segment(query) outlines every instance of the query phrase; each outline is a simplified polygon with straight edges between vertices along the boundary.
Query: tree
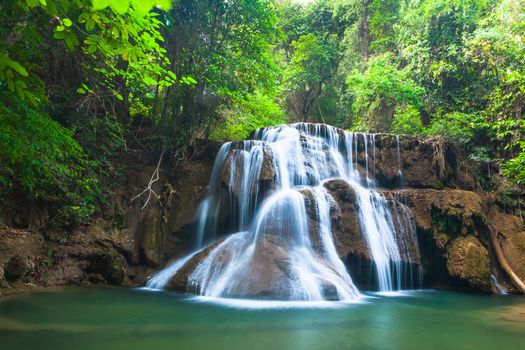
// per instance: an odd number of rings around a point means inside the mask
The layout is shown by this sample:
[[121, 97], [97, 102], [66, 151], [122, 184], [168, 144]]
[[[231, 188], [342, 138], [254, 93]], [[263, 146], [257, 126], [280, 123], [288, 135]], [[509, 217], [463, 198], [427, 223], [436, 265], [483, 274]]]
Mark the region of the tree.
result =
[[483, 118], [481, 126], [485, 128], [492, 139], [494, 147], [498, 150], [498, 157], [503, 168], [504, 174], [520, 185], [525, 183], [525, 122], [523, 116], [525, 109], [525, 68], [523, 64], [525, 60], [525, 44], [522, 39], [525, 28], [525, 8], [518, 2], [504, 0], [494, 6], [494, 11], [489, 13], [482, 21], [467, 43], [467, 57], [489, 89], [482, 95], [486, 102], [486, 106], [482, 112]]
[[[104, 177], [109, 175], [107, 159], [115, 154], [122, 142], [122, 125], [115, 121], [115, 117], [124, 122], [129, 115], [130, 99], [152, 85], [168, 85], [174, 83], [174, 74], [168, 71], [163, 49], [159, 44], [162, 40], [159, 29], [161, 25], [155, 13], [149, 12], [158, 1], [147, 1], [29, 0], [3, 2], [0, 6], [2, 17], [0, 24], [0, 95], [0, 201], [8, 203], [11, 195], [27, 197], [30, 207], [45, 206], [50, 212], [50, 223], [57, 226], [83, 221], [92, 214], [108, 194], [108, 185], [103, 183]], [[167, 9], [170, 2], [160, 1]]]
[[221, 125], [224, 120], [218, 107], [237, 105], [257, 91], [271, 90], [275, 86], [278, 70], [271, 48], [279, 36], [279, 32], [276, 27], [276, 15], [273, 1], [265, 0], [205, 0], [182, 0], [176, 2], [171, 10], [167, 13], [164, 21], [168, 23], [165, 34], [166, 44], [173, 71], [182, 79], [192, 77], [190, 83], [169, 87], [160, 91], [161, 100], [155, 113], [160, 117], [159, 126], [165, 136], [180, 146], [190, 143], [198, 136], [205, 137], [216, 127]]
[[294, 114], [296, 120], [307, 122], [309, 119], [312, 105], [321, 94], [323, 86], [332, 76], [333, 72], [332, 68], [334, 57], [333, 46], [329, 46], [331, 43], [322, 43], [313, 33], [303, 36], [296, 41], [292, 43], [294, 53], [283, 75], [283, 85], [287, 95], [287, 103], [290, 109]]
[[392, 61], [392, 57], [389, 53], [384, 55], [373, 57], [368, 61], [366, 70], [362, 73], [357, 70], [346, 79], [350, 90], [354, 97], [352, 106], [355, 114], [359, 116], [359, 120], [355, 123], [354, 128], [367, 131], [386, 132], [390, 132], [394, 121], [396, 107], [400, 106], [404, 107], [411, 106], [417, 109], [421, 108], [421, 99], [424, 89], [409, 78], [407, 72], [396, 68]]

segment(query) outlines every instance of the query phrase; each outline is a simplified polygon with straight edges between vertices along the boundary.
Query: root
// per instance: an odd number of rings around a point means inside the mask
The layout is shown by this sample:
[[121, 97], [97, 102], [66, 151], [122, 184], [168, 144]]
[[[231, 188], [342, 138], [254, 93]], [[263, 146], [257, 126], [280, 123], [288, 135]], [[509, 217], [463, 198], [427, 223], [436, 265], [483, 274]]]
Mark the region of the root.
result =
[[154, 183], [158, 181], [160, 177], [159, 175], [160, 169], [160, 165], [162, 161], [164, 153], [164, 151], [163, 151], [158, 161], [156, 168], [152, 174], [147, 186], [143, 191], [131, 199], [131, 202], [143, 196], [143, 195], [147, 195], [146, 200], [144, 204], [141, 209], [142, 210], [146, 207], [150, 200], [153, 195], [159, 202], [162, 207], [162, 204], [160, 200], [160, 196], [154, 191], [152, 187]]
[[434, 169], [436, 169], [437, 170], [438, 178], [441, 179], [444, 177], [445, 173], [445, 165], [444, 146], [443, 139], [440, 137], [432, 141], [432, 145], [434, 152], [432, 159]]

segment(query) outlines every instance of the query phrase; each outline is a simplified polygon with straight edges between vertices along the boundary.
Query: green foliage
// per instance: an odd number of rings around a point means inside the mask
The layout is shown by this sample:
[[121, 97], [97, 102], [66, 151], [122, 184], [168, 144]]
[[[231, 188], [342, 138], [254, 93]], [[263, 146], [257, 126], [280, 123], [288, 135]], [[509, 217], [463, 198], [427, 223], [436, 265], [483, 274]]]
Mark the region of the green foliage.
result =
[[354, 96], [353, 107], [356, 115], [360, 116], [355, 125], [356, 129], [368, 131], [372, 130], [386, 132], [391, 132], [394, 120], [396, 106], [411, 107], [417, 109], [421, 106], [421, 99], [424, 89], [409, 78], [407, 72], [402, 70], [397, 69], [390, 54], [383, 55], [374, 57], [368, 61], [367, 69], [363, 72], [356, 70], [348, 77], [347, 82], [349, 89]]
[[446, 137], [451, 140], [463, 143], [469, 142], [473, 137], [476, 126], [477, 116], [475, 115], [471, 115], [459, 112], [452, 112], [433, 118], [430, 125], [425, 129], [425, 133], [431, 135], [441, 135]]
[[33, 200], [50, 205], [55, 224], [77, 222], [84, 220], [93, 213], [99, 196], [99, 184], [97, 178], [87, 170], [96, 165], [88, 159], [81, 146], [74, 140], [72, 131], [67, 129], [40, 112], [28, 106], [16, 98], [7, 97], [5, 93], [1, 95], [4, 104], [0, 105], [0, 148], [2, 152], [0, 159], [0, 198], [6, 199], [11, 192], [21, 192]]
[[334, 123], [348, 117], [347, 101], [340, 103], [339, 98], [345, 89], [344, 77], [337, 73], [343, 54], [346, 49], [345, 34], [348, 30], [357, 20], [354, 2], [345, 0], [336, 1], [328, 0], [318, 0], [303, 5], [292, 2], [284, 2], [279, 8], [279, 24], [287, 36], [285, 40], [278, 45], [279, 53], [284, 60], [283, 64], [284, 72], [282, 79], [282, 99], [290, 121], [310, 121]]
[[368, 6], [370, 14], [369, 15], [369, 28], [372, 39], [370, 49], [375, 52], [387, 50], [395, 46], [395, 35], [392, 24], [397, 22], [399, 19], [399, 14], [401, 5], [401, 1], [397, 0], [371, 0]]
[[248, 138], [251, 132], [257, 129], [269, 126], [282, 124], [286, 122], [285, 113], [270, 95], [257, 92], [245, 100], [240, 102], [232, 108], [227, 109], [223, 111], [225, 115], [225, 124], [213, 130], [209, 139], [220, 141], [235, 140], [240, 140]]
[[[122, 101], [127, 94], [130, 85], [139, 85], [148, 86], [155, 85], [168, 86], [176, 82], [176, 75], [168, 69], [169, 61], [165, 55], [165, 50], [159, 44], [164, 40], [159, 31], [161, 24], [155, 12], [148, 12], [158, 3], [163, 8], [170, 8], [171, 1], [105, 0], [77, 0], [73, 1], [59, 0], [29, 0], [13, 2], [5, 11], [17, 16], [30, 16], [47, 17], [52, 20], [53, 38], [62, 42], [67, 51], [73, 52], [78, 48], [87, 56], [96, 60], [97, 64], [87, 63], [86, 66], [98, 74], [77, 89], [79, 93], [93, 93], [96, 88], [109, 89], [115, 98]], [[17, 62], [11, 56], [17, 54], [12, 43], [6, 45], [0, 43], [0, 81], [5, 81], [9, 90], [17, 93], [21, 99], [27, 99], [34, 104], [34, 96], [28, 88], [28, 82], [23, 79], [29, 76], [23, 57]], [[91, 85], [88, 89], [86, 84]]]
[[297, 120], [307, 121], [310, 114], [310, 109], [315, 99], [319, 97], [322, 91], [323, 84], [331, 77], [334, 57], [334, 50], [333, 50], [335, 38], [330, 37], [323, 41], [314, 34], [310, 33], [299, 37], [297, 41], [292, 42], [293, 55], [283, 74], [283, 86], [287, 94], [288, 103]]
[[[6, 206], [11, 198], [25, 197], [49, 210], [51, 224], [58, 226], [81, 222], [89, 217], [110, 193], [109, 177], [113, 172], [111, 159], [123, 146], [123, 125], [107, 115], [126, 116], [132, 99], [143, 94], [151, 85], [166, 87], [176, 82], [176, 75], [168, 70], [169, 62], [161, 45], [163, 41], [160, 30], [162, 23], [157, 19], [158, 13], [149, 11], [158, 4], [165, 9], [171, 6], [171, 1], [129, 1], [121, 0], [101, 1], [81, 0], [21, 0], [2, 3], [0, 7], [3, 16], [0, 22], [0, 33], [6, 40], [0, 41], [0, 160], [0, 196]], [[184, 83], [193, 81], [189, 76]]]
[[[300, 106], [308, 105], [307, 92], [314, 90], [315, 95], [308, 111], [298, 113], [314, 115], [319, 108], [320, 121], [330, 120], [343, 127], [366, 131], [381, 131], [444, 136], [460, 143], [471, 160], [485, 164], [497, 159], [503, 172], [511, 181], [521, 182], [521, 163], [523, 151], [524, 131], [517, 123], [523, 119], [525, 83], [525, 50], [523, 36], [525, 29], [525, 8], [522, 1], [506, 0], [407, 0], [336, 1], [330, 4], [326, 1], [318, 0], [303, 6], [285, 2], [281, 9], [281, 25], [288, 39], [283, 46], [285, 52], [284, 99], [288, 108], [293, 100]], [[329, 66], [330, 77], [316, 86], [322, 79], [319, 68], [327, 56], [335, 58]], [[336, 45], [324, 46], [325, 39], [336, 38]], [[313, 45], [314, 41], [304, 38], [316, 38], [321, 45]], [[304, 43], [299, 51], [296, 47], [301, 39]]]
[[503, 173], [518, 184], [522, 185], [525, 184], [525, 142], [521, 142], [520, 147], [521, 151], [520, 151], [519, 155], [503, 163]]
[[168, 24], [165, 30], [166, 47], [175, 72], [180, 77], [192, 77], [188, 84], [182, 84], [158, 91], [158, 102], [154, 113], [163, 139], [167, 140], [176, 148], [182, 147], [199, 137], [203, 137], [218, 126], [224, 125], [225, 119], [224, 111], [233, 108], [241, 101], [245, 101], [256, 91], [274, 91], [279, 71], [271, 48], [281, 34], [276, 25], [277, 20], [274, 2], [266, 0], [211, 0], [182, 0], [174, 3], [173, 10], [166, 14], [164, 22]]
[[392, 124], [391, 132], [398, 134], [414, 134], [416, 135], [424, 133], [424, 128], [422, 124], [421, 119], [420, 111], [413, 105], [407, 104], [409, 105], [400, 105], [396, 106], [394, 113], [394, 118]]

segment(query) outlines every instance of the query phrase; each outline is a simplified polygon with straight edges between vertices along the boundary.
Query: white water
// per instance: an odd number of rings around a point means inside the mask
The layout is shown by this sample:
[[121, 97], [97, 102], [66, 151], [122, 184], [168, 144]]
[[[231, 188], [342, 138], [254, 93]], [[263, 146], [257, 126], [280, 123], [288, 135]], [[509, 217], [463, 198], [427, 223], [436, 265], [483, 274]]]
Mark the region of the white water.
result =
[[492, 274], [491, 275], [491, 280], [499, 295], [504, 295], [508, 294], [507, 290], [502, 286], [501, 286], [497, 280], [496, 276]]
[[[298, 301], [320, 301], [328, 299], [353, 300], [360, 295], [337, 252], [331, 227], [331, 211], [337, 209], [337, 204], [323, 186], [324, 181], [337, 178], [346, 180], [355, 191], [361, 229], [367, 243], [377, 276], [377, 286], [380, 291], [387, 292], [402, 289], [402, 254], [409, 243], [414, 244], [415, 236], [405, 207], [398, 206], [392, 211], [383, 195], [375, 191], [376, 153], [376, 135], [349, 133], [326, 125], [299, 123], [262, 129], [255, 133], [255, 140], [224, 144], [219, 152], [210, 181], [208, 195], [199, 208], [196, 232], [198, 247], [214, 240], [219, 232], [218, 217], [222, 206], [228, 205], [231, 216], [229, 227], [221, 229], [234, 232], [214, 248], [194, 269], [188, 279], [190, 291], [212, 298], [253, 296], [257, 293], [271, 291], [280, 298]], [[162, 289], [173, 275], [191, 258], [173, 264], [152, 278], [147, 287]], [[270, 161], [275, 171], [275, 180], [271, 188], [261, 188], [261, 171]], [[307, 192], [314, 203], [317, 228], [312, 232], [305, 200]], [[358, 172], [358, 154], [364, 149], [364, 176]], [[227, 197], [220, 189], [227, 187]], [[400, 156], [398, 146], [398, 165]]]
[[195, 251], [186, 256], [171, 263], [166, 267], [151, 278], [146, 284], [146, 288], [153, 289], [163, 289], [169, 281], [170, 278], [196, 254], [200, 251]]

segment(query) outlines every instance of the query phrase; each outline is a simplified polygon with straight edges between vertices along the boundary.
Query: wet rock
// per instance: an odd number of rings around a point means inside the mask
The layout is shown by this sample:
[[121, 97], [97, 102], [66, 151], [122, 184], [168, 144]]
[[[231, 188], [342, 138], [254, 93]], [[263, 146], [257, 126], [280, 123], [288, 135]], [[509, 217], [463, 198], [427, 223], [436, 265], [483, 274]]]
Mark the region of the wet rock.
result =
[[260, 177], [262, 181], [274, 181], [276, 177], [276, 171], [275, 167], [273, 163], [271, 150], [267, 147], [263, 147], [263, 162], [261, 170], [261, 174]]
[[81, 268], [86, 266], [82, 266], [77, 259], [65, 257], [63, 259], [60, 255], [56, 255], [54, 259], [60, 259], [60, 262], [57, 262], [46, 274], [45, 278], [41, 283], [46, 286], [61, 285], [68, 285], [70, 284], [75, 285], [82, 284], [86, 282], [86, 276], [85, 271]]
[[182, 292], [186, 292], [190, 287], [188, 284], [188, 280], [189, 276], [193, 271], [198, 264], [212, 251], [219, 245], [223, 242], [224, 238], [210, 245], [197, 254], [193, 257], [183, 266], [179, 270], [170, 280], [166, 287], [168, 290], [172, 290]]
[[[7, 288], [9, 285], [5, 277], [5, 273], [3, 267], [0, 266], [0, 289]], [[1, 296], [1, 291], [0, 294]]]
[[333, 208], [332, 213], [332, 227], [336, 248], [339, 255], [345, 262], [350, 255], [367, 261], [371, 261], [370, 254], [366, 240], [361, 229], [358, 210], [356, 202], [356, 195], [355, 191], [346, 180], [332, 180], [326, 182], [324, 185], [337, 204], [338, 208]]
[[142, 221], [139, 228], [141, 237], [140, 244], [141, 249], [147, 262], [153, 266], [157, 266], [162, 262], [164, 242], [165, 238], [160, 215], [161, 215], [161, 211], [157, 208], [154, 207], [157, 205], [152, 205], [147, 210], [147, 212]]
[[476, 218], [481, 219], [482, 215], [482, 200], [480, 196], [474, 192], [453, 189], [447, 190], [440, 190], [426, 189], [414, 190], [408, 189], [396, 191], [396, 195], [403, 199], [412, 210], [418, 228], [426, 231], [430, 231], [434, 228], [448, 233], [459, 234], [464, 234], [471, 233], [474, 229], [474, 222]]
[[[376, 134], [374, 139], [370, 138], [369, 142], [375, 141], [375, 163], [371, 143], [369, 147], [369, 166], [372, 177], [378, 181], [380, 186], [391, 188], [397, 188], [406, 186], [414, 188], [428, 188], [441, 189], [445, 187], [456, 187], [460, 184], [466, 186], [464, 174], [459, 174], [457, 170], [457, 151], [454, 145], [441, 138], [423, 138], [415, 136], [405, 135], [399, 135], [399, 145], [395, 135], [389, 134]], [[365, 161], [364, 149], [360, 149], [358, 156], [359, 162], [363, 165]]]
[[[239, 143], [234, 143], [226, 158], [220, 177], [220, 182], [224, 188], [230, 188], [235, 198], [240, 198], [241, 187], [243, 180], [243, 176], [248, 175], [243, 173], [244, 162], [246, 155], [242, 155], [241, 152], [246, 152], [241, 149]], [[267, 146], [263, 146], [263, 158], [259, 178], [259, 188], [263, 197], [266, 191], [273, 187], [276, 175], [276, 170], [273, 163], [271, 149]]]
[[169, 184], [164, 187], [163, 201], [164, 205], [163, 217], [166, 233], [166, 239], [162, 258], [164, 262], [170, 259], [174, 256], [184, 253], [195, 244], [194, 227], [197, 218], [196, 214], [199, 206], [205, 196], [208, 189], [208, 182], [212, 171], [213, 159], [204, 159], [199, 160], [181, 162], [178, 166], [173, 168], [169, 180]]
[[[242, 268], [236, 270], [236, 278], [228, 284], [226, 293], [228, 297], [282, 300], [289, 300], [293, 297], [294, 289], [293, 282], [297, 278], [293, 276], [292, 260], [289, 255], [286, 247], [280, 237], [271, 234], [267, 234], [258, 240], [257, 245], [251, 257]], [[202, 286], [193, 284], [198, 281], [191, 280], [192, 274], [200, 263], [207, 259], [212, 259], [211, 264], [214, 274], [226, 268], [231, 261], [233, 255], [241, 252], [231, 250], [236, 246], [231, 246], [223, 240], [215, 243], [208, 247], [188, 261], [169, 282], [167, 288], [171, 290], [184, 291], [199, 293]], [[338, 297], [336, 287], [327, 282], [322, 286], [326, 298], [336, 300]]]

